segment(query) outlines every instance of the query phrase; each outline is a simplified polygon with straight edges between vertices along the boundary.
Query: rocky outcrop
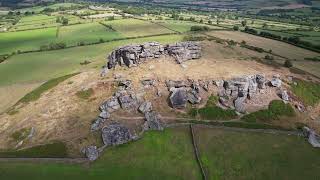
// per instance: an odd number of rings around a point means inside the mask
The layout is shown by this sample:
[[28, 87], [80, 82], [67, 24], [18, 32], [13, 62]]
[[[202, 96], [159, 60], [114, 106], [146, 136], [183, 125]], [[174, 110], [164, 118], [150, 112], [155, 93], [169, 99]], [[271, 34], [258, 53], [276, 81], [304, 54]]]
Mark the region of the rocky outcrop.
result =
[[84, 147], [83, 152], [85, 155], [89, 160], [90, 161], [96, 161], [94, 160], [98, 159], [99, 155], [99, 152], [97, 147], [95, 146], [89, 146], [85, 148]]
[[120, 107], [120, 105], [117, 98], [115, 97], [113, 97], [103, 103], [100, 107], [100, 110], [103, 111], [110, 112], [110, 113], [115, 111], [119, 109]]
[[281, 92], [281, 96], [282, 100], [287, 102], [288, 100], [289, 102], [289, 96], [286, 90], [282, 90]]
[[[169, 55], [174, 57], [179, 64], [185, 61], [193, 59], [197, 59], [201, 57], [201, 48], [199, 44], [195, 42], [182, 42], [164, 46], [157, 42], [149, 42], [144, 44], [134, 45], [129, 45], [121, 47], [115, 50], [108, 56], [108, 60], [106, 68], [110, 69], [114, 68], [118, 65], [132, 67], [142, 63], [150, 59], [158, 58], [163, 55]], [[105, 71], [103, 71], [103, 74], [106, 74]]]
[[185, 108], [186, 106], [187, 100], [188, 102], [187, 92], [186, 88], [182, 87], [178, 88], [174, 88], [174, 87], [170, 89], [171, 94], [169, 98], [170, 100], [171, 105], [173, 108], [180, 109]]
[[161, 121], [160, 120], [159, 115], [154, 111], [149, 111], [151, 112], [146, 112], [145, 114], [145, 118], [146, 120], [143, 126], [144, 130], [155, 130], [162, 131], [164, 129]]
[[308, 142], [314, 147], [319, 148], [320, 146], [320, 136], [313, 130], [307, 127], [303, 127], [303, 132], [306, 138], [308, 138]]
[[172, 45], [167, 45], [166, 49], [169, 55], [175, 58], [176, 62], [180, 64], [186, 61], [193, 59], [199, 59], [201, 56], [201, 48], [199, 44], [194, 42], [178, 42], [180, 43], [170, 44]]
[[102, 129], [102, 137], [103, 143], [107, 146], [111, 146], [123, 144], [129, 142], [133, 137], [130, 132], [129, 129], [119, 123], [114, 122], [110, 124]]
[[152, 106], [151, 102], [144, 102], [139, 106], [138, 111], [144, 114], [147, 112], [150, 112], [152, 110]]
[[274, 75], [271, 81], [270, 82], [272, 86], [277, 87], [281, 87], [282, 83], [282, 80], [280, 79], [280, 75]]

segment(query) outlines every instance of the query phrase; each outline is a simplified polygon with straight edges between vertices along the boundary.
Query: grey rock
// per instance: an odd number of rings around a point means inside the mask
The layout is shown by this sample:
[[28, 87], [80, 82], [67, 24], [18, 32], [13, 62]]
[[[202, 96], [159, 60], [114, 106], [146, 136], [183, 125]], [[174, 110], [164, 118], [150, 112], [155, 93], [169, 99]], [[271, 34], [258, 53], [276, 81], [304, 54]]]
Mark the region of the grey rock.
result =
[[177, 81], [171, 80], [166, 80], [165, 83], [168, 88], [169, 89], [174, 88], [172, 87], [177, 88], [186, 87], [188, 86], [186, 82], [181, 80], [182, 81], [178, 80]]
[[308, 141], [313, 147], [320, 148], [320, 136], [313, 130], [307, 127], [303, 127], [303, 131], [306, 136], [308, 139]]
[[110, 124], [102, 129], [102, 137], [103, 141], [106, 146], [111, 146], [123, 144], [129, 142], [132, 138], [132, 136], [128, 128], [127, 128], [119, 123], [114, 122]]
[[111, 115], [110, 114], [108, 111], [102, 111], [99, 115], [100, 118], [105, 119], [109, 119]]
[[139, 106], [138, 110], [140, 110], [138, 111], [144, 114], [147, 112], [150, 112], [152, 110], [152, 106], [151, 102], [144, 102]]
[[166, 46], [167, 51], [170, 56], [174, 57], [177, 62], [178, 63], [180, 64], [186, 61], [193, 59], [197, 59], [201, 57], [201, 46], [196, 42], [178, 42], [180, 43], [171, 44]]
[[114, 112], [115, 111], [119, 109], [120, 107], [120, 105], [117, 98], [115, 97], [113, 97], [103, 103], [100, 107], [100, 111]]
[[108, 69], [105, 65], [102, 70], [100, 75], [101, 77], [105, 77], [107, 74], [109, 70]]
[[199, 104], [201, 102], [201, 98], [197, 91], [195, 90], [190, 90], [192, 91], [188, 91], [187, 96], [187, 100], [192, 104]]
[[98, 119], [95, 119], [91, 125], [91, 131], [98, 131], [102, 126], [102, 125], [105, 121], [106, 120], [100, 117], [96, 118]]
[[96, 146], [89, 146], [84, 149], [84, 153], [89, 160], [90, 161], [96, 161], [94, 160], [98, 159], [99, 155], [99, 152]]
[[281, 93], [281, 97], [283, 101], [289, 101], [289, 96], [286, 90], [282, 90]]
[[155, 80], [153, 79], [145, 79], [147, 80], [142, 80], [141, 82], [143, 86], [154, 86], [155, 84]]
[[279, 75], [274, 75], [271, 81], [270, 82], [272, 86], [277, 87], [281, 87], [282, 83], [282, 82]]
[[246, 97], [239, 97], [234, 101], [234, 105], [237, 112], [244, 113], [245, 111], [244, 103], [246, 99]]
[[162, 131], [164, 129], [161, 121], [160, 120], [159, 116], [156, 112], [152, 111], [150, 112], [146, 112], [145, 115], [146, 120], [143, 127], [144, 127], [144, 130], [155, 130]]
[[256, 81], [259, 89], [265, 89], [266, 80], [265, 76], [261, 74], [257, 74], [256, 77]]
[[170, 98], [169, 97], [170, 101], [172, 107], [178, 109], [184, 108], [186, 107], [187, 99], [188, 101], [187, 96], [187, 92], [186, 88], [180, 87], [182, 88], [172, 88], [170, 89], [171, 93]]
[[119, 81], [119, 84], [117, 85], [124, 87], [124, 89], [131, 89], [132, 85], [132, 81], [130, 80], [123, 80]]
[[122, 96], [118, 97], [120, 106], [122, 107], [120, 108], [127, 109], [136, 109], [137, 105], [138, 104], [137, 99], [134, 94], [130, 93], [131, 94], [120, 95]]
[[224, 83], [224, 80], [217, 80], [213, 82], [215, 83], [214, 84], [218, 87], [223, 87]]

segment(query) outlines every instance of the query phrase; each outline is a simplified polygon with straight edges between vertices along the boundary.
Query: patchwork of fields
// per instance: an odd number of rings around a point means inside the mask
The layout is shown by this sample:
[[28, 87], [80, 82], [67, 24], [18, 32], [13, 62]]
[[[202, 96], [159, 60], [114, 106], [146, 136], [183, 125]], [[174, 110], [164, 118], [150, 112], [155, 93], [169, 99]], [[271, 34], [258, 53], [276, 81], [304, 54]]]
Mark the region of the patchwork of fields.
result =
[[[184, 128], [167, 129], [163, 132], [147, 132], [142, 139], [128, 144], [110, 148], [106, 150], [100, 158], [88, 167], [84, 167], [80, 165], [74, 165], [50, 163], [43, 164], [37, 163], [29, 163], [9, 162], [0, 164], [0, 178], [5, 179], [9, 177], [12, 180], [19, 179], [26, 177], [33, 179], [55, 179], [60, 178], [77, 179], [104, 179], [102, 178], [120, 179], [201, 179], [200, 169], [196, 161], [189, 128]], [[320, 176], [319, 172], [320, 152], [310, 146], [303, 138], [295, 136], [269, 134], [252, 132], [241, 132], [200, 127], [195, 127], [195, 137], [200, 153], [200, 158], [209, 179], [310, 179], [316, 179]]]

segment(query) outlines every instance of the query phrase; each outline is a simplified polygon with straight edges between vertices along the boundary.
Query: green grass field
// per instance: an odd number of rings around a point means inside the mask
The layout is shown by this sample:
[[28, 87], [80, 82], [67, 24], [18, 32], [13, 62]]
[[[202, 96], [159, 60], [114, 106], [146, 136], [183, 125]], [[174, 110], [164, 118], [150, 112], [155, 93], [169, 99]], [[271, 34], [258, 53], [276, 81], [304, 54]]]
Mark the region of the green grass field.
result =
[[269, 134], [249, 132], [237, 132], [206, 128], [197, 127], [195, 131], [197, 142], [201, 156], [201, 160], [208, 174], [208, 179], [217, 179], [240, 180], [257, 179], [261, 180], [268, 179], [288, 179], [292, 180], [297, 179], [319, 179], [320, 175], [320, 151], [309, 144], [307, 142], [304, 138], [295, 136]]
[[174, 129], [169, 129], [162, 132], [147, 132], [141, 140], [116, 147], [109, 148], [105, 150], [100, 158], [88, 167], [84, 167], [79, 165], [75, 165], [48, 163], [44, 164], [38, 163], [0, 163], [0, 179], [20, 180], [28, 176], [28, 179], [39, 180], [45, 179], [48, 180], [55, 180], [60, 178], [81, 180], [116, 179], [173, 179], [201, 179], [200, 171], [194, 156], [191, 139], [188, 128], [178, 128]]
[[162, 43], [167, 43], [181, 41], [184, 36], [176, 35], [168, 35], [164, 36], [160, 36], [144, 38], [125, 40], [117, 41], [95, 45], [88, 46], [84, 46], [53, 51], [39, 52], [17, 55], [10, 58], [6, 61], [0, 64], [0, 86], [23, 83], [42, 82], [77, 71], [85, 67], [79, 64], [82, 62], [89, 59], [92, 63], [88, 66], [92, 67], [97, 66], [99, 69], [105, 62], [106, 55], [114, 49], [119, 46], [134, 42], [135, 43], [153, 41], [158, 41]]
[[[190, 27], [198, 25], [198, 26], [202, 26], [205, 24], [195, 23], [197, 22], [180, 21], [168, 20], [166, 21], [158, 21], [157, 23], [175, 31], [181, 32], [181, 33], [190, 31]], [[212, 29], [223, 29], [223, 28], [216, 26], [205, 25]]]
[[99, 42], [100, 39], [106, 40], [110, 40], [124, 37], [121, 34], [106, 27], [98, 23], [89, 23], [87, 24], [82, 24], [70, 26], [64, 26], [60, 28], [59, 32], [59, 36], [57, 40], [57, 41], [62, 42], [66, 42], [68, 46], [69, 45], [75, 45], [80, 42], [88, 43]]
[[122, 20], [105, 21], [104, 24], [109, 25], [110, 25], [117, 31], [126, 37], [135, 37], [140, 36], [155, 35], [160, 34], [173, 33], [174, 32], [166, 28], [150, 22], [136, 19], [120, 19]]
[[12, 32], [0, 33], [0, 54], [9, 54], [16, 51], [21, 50], [19, 51], [37, 50], [39, 49], [41, 45], [49, 44], [51, 42], [55, 41], [56, 37], [56, 28], [48, 28], [44, 29], [40, 29], [27, 31]]

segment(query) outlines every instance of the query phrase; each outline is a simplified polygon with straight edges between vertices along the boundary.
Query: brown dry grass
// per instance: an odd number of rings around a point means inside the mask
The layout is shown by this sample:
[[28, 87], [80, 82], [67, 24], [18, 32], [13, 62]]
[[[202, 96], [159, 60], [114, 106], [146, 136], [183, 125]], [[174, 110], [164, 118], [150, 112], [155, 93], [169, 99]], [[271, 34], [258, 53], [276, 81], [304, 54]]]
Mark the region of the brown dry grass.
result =
[[263, 48], [263, 49], [268, 50], [270, 49], [275, 53], [282, 56], [286, 57], [290, 59], [304, 60], [304, 58], [309, 57], [315, 57], [320, 55], [319, 53], [314, 52], [301, 48], [282, 42], [274, 40], [256, 36], [249, 34], [236, 31], [214, 31], [206, 33], [208, 34], [219, 38], [226, 39], [234, 40], [238, 42], [245, 41], [247, 42], [247, 44]]
[[[176, 116], [177, 112], [173, 110], [168, 106], [167, 99], [169, 93], [164, 86], [164, 80], [169, 79], [184, 79], [188, 78], [193, 79], [226, 79], [243, 75], [249, 75], [259, 73], [264, 73], [269, 78], [275, 74], [279, 74], [283, 77], [292, 74], [285, 68], [276, 68], [264, 65], [252, 60], [252, 57], [264, 58], [264, 54], [260, 54], [253, 51], [237, 47], [230, 48], [223, 45], [211, 42], [203, 42], [204, 54], [203, 58], [185, 63], [188, 68], [184, 68], [168, 57], [150, 61], [133, 68], [120, 67], [113, 71], [103, 78], [99, 77], [100, 69], [95, 69], [84, 72], [69, 79], [43, 94], [39, 100], [30, 103], [21, 108], [17, 114], [11, 115], [0, 115], [0, 149], [16, 146], [10, 137], [13, 132], [19, 129], [35, 127], [35, 136], [23, 146], [29, 146], [47, 143], [54, 140], [60, 140], [66, 142], [72, 154], [78, 154], [81, 147], [90, 144], [99, 144], [99, 133], [90, 133], [90, 127], [92, 120], [96, 118], [99, 112], [97, 107], [105, 100], [112, 96], [115, 90], [113, 75], [121, 73], [123, 77], [133, 80], [134, 84], [134, 88], [136, 92], [141, 91], [144, 97], [152, 102], [155, 108], [161, 115], [168, 116]], [[151, 88], [148, 90], [141, 89], [140, 80], [146, 78], [154, 78], [160, 80], [158, 88], [163, 92], [160, 98], [156, 97], [156, 88]], [[125, 116], [127, 117], [142, 116], [136, 113], [130, 113], [121, 111], [113, 115], [115, 119], [127, 124], [130, 127], [138, 126], [143, 123], [141, 119], [117, 119], [116, 116]], [[76, 96], [77, 91], [92, 88], [94, 93], [88, 100], [81, 99]], [[270, 98], [269, 93], [266, 94], [264, 99], [268, 105]], [[212, 92], [203, 94], [204, 100]], [[152, 70], [149, 66], [153, 66]]]

